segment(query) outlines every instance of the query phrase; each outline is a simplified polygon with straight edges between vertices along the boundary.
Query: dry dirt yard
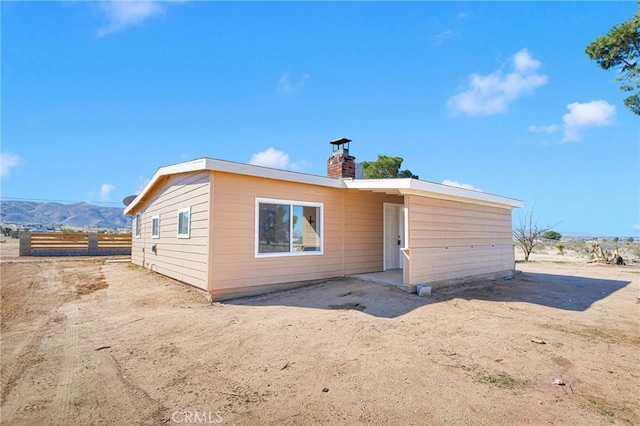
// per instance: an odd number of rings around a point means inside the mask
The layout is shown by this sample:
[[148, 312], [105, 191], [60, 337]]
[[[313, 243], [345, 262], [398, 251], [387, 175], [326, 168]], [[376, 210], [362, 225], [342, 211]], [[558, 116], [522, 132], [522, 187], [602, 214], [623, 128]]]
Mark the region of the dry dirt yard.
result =
[[159, 424], [297, 425], [316, 424], [480, 425], [549, 424], [578, 425], [640, 424], [639, 313], [639, 268], [534, 262], [519, 265], [517, 278], [437, 291], [429, 299], [406, 294], [393, 287], [346, 279], [260, 297], [210, 304], [199, 291], [114, 258], [18, 258], [1, 244], [1, 423], [14, 425]]

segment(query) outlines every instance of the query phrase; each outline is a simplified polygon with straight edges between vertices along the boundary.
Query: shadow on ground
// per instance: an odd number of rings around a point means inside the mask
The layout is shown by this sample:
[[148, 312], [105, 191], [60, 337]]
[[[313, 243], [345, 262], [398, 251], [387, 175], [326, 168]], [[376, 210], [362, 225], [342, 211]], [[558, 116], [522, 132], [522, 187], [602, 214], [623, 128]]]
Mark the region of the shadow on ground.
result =
[[461, 298], [467, 300], [481, 300], [501, 302], [523, 302], [541, 305], [553, 308], [572, 311], [583, 311], [587, 309], [594, 303], [629, 285], [630, 281], [599, 279], [576, 276], [549, 274], [526, 272], [517, 273], [516, 279], [504, 281], [493, 281], [483, 285], [478, 284], [459, 289], [444, 289], [435, 297], [445, 300], [453, 298]]
[[394, 318], [405, 314], [419, 307], [454, 299], [477, 300], [500, 302], [523, 302], [541, 305], [563, 310], [584, 311], [594, 303], [605, 298], [616, 291], [628, 285], [631, 281], [622, 281], [588, 278], [584, 277], [522, 272], [517, 274], [514, 280], [485, 281], [434, 290], [431, 297], [419, 297], [414, 294], [407, 294], [395, 286], [348, 279], [333, 280], [312, 286], [258, 296], [227, 300], [224, 304], [250, 306], [284, 306], [321, 309], [354, 309], [373, 316], [385, 318]]

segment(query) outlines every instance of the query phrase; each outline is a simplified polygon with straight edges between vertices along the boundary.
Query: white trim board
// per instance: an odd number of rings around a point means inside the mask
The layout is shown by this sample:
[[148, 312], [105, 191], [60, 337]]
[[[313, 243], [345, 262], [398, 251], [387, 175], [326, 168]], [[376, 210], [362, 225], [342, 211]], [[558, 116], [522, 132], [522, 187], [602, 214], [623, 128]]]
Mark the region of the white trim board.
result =
[[201, 171], [215, 171], [320, 186], [378, 192], [405, 194], [494, 206], [504, 208], [520, 208], [524, 205], [522, 201], [488, 193], [408, 178], [398, 179], [338, 179], [241, 163], [209, 158], [203, 158], [159, 168], [152, 178], [135, 198], [124, 210], [124, 214], [130, 214], [143, 199], [146, 193], [152, 189], [161, 177], [171, 175]]

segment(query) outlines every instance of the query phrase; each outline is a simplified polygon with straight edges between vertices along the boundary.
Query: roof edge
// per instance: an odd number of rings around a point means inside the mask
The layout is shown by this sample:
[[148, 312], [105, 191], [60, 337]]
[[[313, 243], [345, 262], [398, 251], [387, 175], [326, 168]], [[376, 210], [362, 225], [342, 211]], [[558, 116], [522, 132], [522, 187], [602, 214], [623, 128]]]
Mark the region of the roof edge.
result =
[[463, 201], [514, 208], [522, 208], [524, 204], [522, 201], [506, 197], [468, 189], [409, 178], [379, 179], [339, 179], [242, 163], [204, 157], [197, 159], [158, 168], [153, 176], [129, 205], [125, 207], [124, 214], [130, 214], [144, 198], [147, 193], [154, 187], [159, 179], [164, 176], [200, 171], [214, 171], [315, 185], [337, 188], [368, 190], [395, 190], [403, 194], [410, 194], [427, 197], [453, 199]]
[[525, 205], [522, 201], [506, 197], [478, 191], [409, 178], [401, 178], [399, 179], [368, 179], [346, 180], [345, 184], [347, 188], [356, 189], [361, 189], [380, 190], [387, 189], [391, 190], [395, 189], [404, 194], [410, 194], [438, 198], [457, 199], [462, 201], [466, 200], [470, 200], [477, 203], [484, 203], [492, 205], [507, 206], [511, 208], [521, 208]]
[[210, 158], [205, 157], [198, 159], [158, 168], [155, 174], [134, 199], [124, 210], [125, 215], [131, 213], [144, 197], [156, 184], [159, 179], [164, 176], [200, 171], [215, 171], [287, 181], [339, 188], [344, 188], [344, 184], [342, 180], [338, 179], [267, 167]]

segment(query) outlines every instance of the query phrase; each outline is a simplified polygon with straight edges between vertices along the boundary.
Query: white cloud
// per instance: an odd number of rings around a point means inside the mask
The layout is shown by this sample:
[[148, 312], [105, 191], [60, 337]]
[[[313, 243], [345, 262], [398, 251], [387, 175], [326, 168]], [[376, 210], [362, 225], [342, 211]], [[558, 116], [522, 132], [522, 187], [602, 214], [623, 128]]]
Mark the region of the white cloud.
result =
[[541, 63], [533, 58], [526, 48], [520, 50], [514, 55], [513, 59], [515, 71], [520, 74], [526, 74], [530, 71], [536, 71], [541, 65]]
[[110, 195], [113, 190], [115, 190], [115, 186], [107, 183], [103, 183], [101, 187], [100, 192], [100, 200], [103, 201], [110, 201]]
[[277, 85], [277, 89], [278, 93], [282, 94], [286, 94], [290, 93], [292, 89], [290, 80], [289, 73], [284, 73], [279, 79]]
[[107, 1], [99, 3], [99, 7], [106, 21], [105, 25], [97, 30], [96, 35], [100, 37], [126, 29], [132, 26], [138, 25], [155, 16], [164, 14], [165, 8], [159, 1], [146, 1], [120, 0], [118, 1]]
[[292, 170], [292, 171], [301, 172], [311, 166], [311, 163], [305, 160], [293, 162], [290, 161], [290, 156], [283, 152], [272, 147], [269, 147], [264, 151], [253, 154], [250, 161], [250, 164], [255, 165], [274, 168]]
[[476, 187], [470, 184], [460, 183], [459, 182], [447, 179], [444, 179], [441, 184], [451, 186], [482, 192], [482, 189]]
[[257, 153], [253, 154], [250, 161], [250, 164], [255, 165], [275, 168], [284, 169], [289, 165], [289, 155], [270, 146], [267, 150]]
[[19, 155], [9, 152], [0, 152], [0, 178], [4, 178], [8, 177], [12, 169], [22, 164], [22, 159]]
[[488, 75], [472, 74], [470, 78], [469, 88], [449, 98], [446, 104], [451, 111], [463, 113], [471, 116], [482, 115], [490, 115], [505, 112], [508, 108], [509, 104], [519, 98], [532, 92], [536, 88], [549, 82], [547, 76], [539, 73], [538, 71], [542, 63], [534, 58], [525, 47], [512, 57], [511, 71], [505, 75], [500, 69]]
[[577, 141], [581, 139], [581, 131], [586, 128], [591, 127], [602, 127], [611, 125], [614, 121], [616, 113], [616, 107], [603, 100], [599, 100], [583, 103], [576, 102], [567, 105], [569, 112], [563, 116], [564, 130], [563, 142]]
[[581, 140], [583, 130], [590, 127], [602, 127], [611, 125], [614, 121], [616, 113], [616, 107], [603, 100], [599, 100], [583, 103], [575, 102], [567, 105], [569, 112], [563, 116], [563, 125], [552, 124], [547, 126], [540, 126], [532, 125], [527, 128], [528, 132], [552, 134], [562, 129], [564, 134], [561, 142], [571, 142]]
[[282, 95], [289, 95], [299, 90], [304, 86], [306, 81], [311, 78], [309, 74], [305, 73], [297, 80], [292, 80], [290, 75], [287, 71], [279, 79], [276, 88], [277, 92]]
[[550, 124], [552, 125], [544, 126], [538, 126], [532, 125], [527, 128], [528, 131], [534, 133], [545, 133], [549, 134], [554, 133], [559, 130], [559, 126], [555, 124]]
[[453, 31], [449, 29], [445, 29], [439, 33], [434, 36], [435, 41], [438, 45], [442, 44], [447, 40], [453, 37]]

